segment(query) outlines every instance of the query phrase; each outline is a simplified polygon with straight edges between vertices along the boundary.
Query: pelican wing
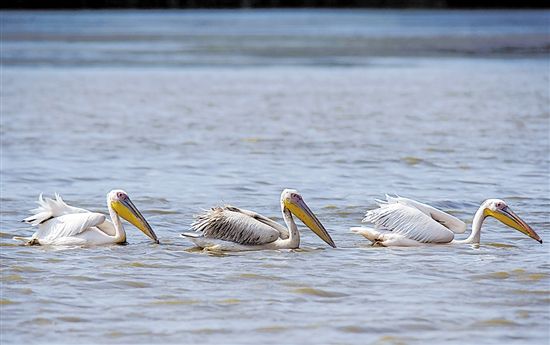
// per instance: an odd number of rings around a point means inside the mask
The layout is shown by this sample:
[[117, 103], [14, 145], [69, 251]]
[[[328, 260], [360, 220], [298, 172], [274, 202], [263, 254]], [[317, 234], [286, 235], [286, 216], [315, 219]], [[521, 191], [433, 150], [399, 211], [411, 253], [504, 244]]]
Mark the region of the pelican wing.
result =
[[271, 227], [279, 232], [279, 237], [283, 239], [287, 239], [289, 236], [289, 232], [287, 228], [276, 222], [271, 219], [257, 213], [249, 210], [236, 208], [237, 207], [231, 207], [231, 209], [235, 209], [240, 212], [253, 218], [258, 221], [263, 223], [266, 225]]
[[454, 233], [429, 215], [417, 208], [411, 203], [398, 202], [389, 198], [388, 201], [380, 203], [379, 208], [367, 212], [363, 222], [369, 222], [374, 224], [376, 229], [388, 231], [401, 235], [409, 239], [424, 243], [446, 243], [451, 241], [454, 237]]
[[234, 242], [239, 244], [248, 245], [259, 245], [273, 242], [281, 236], [280, 230], [281, 226], [277, 224], [279, 228], [272, 227], [272, 221], [251, 211], [245, 210], [230, 206], [217, 207], [197, 216], [195, 221], [191, 226], [193, 230], [201, 232], [204, 237]]
[[50, 198], [43, 198], [43, 194], [40, 194], [37, 203], [39, 206], [35, 209], [31, 210], [34, 214], [22, 220], [27, 223], [31, 224], [35, 226], [43, 223], [53, 218], [65, 215], [77, 213], [85, 213], [90, 211], [84, 209], [70, 206], [65, 203], [59, 194], [55, 193], [55, 200]]
[[400, 197], [391, 197], [386, 195], [387, 200], [380, 202], [384, 204], [393, 203], [398, 203], [406, 205], [417, 209], [435, 220], [442, 225], [450, 230], [455, 233], [464, 233], [466, 229], [466, 224], [462, 221], [455, 217], [431, 206], [411, 199]]
[[40, 241], [51, 242], [57, 239], [67, 237], [73, 237], [80, 234], [88, 229], [99, 225], [105, 222], [105, 215], [98, 213], [87, 212], [83, 213], [76, 213], [55, 217], [40, 224], [38, 231], [32, 236]]

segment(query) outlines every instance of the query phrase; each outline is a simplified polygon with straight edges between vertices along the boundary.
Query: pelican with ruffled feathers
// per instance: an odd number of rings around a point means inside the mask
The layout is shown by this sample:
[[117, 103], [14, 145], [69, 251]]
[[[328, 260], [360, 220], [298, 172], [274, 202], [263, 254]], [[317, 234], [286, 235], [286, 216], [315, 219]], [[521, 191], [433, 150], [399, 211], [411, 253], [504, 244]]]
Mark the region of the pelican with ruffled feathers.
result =
[[416, 246], [428, 244], [479, 244], [482, 224], [486, 217], [493, 217], [506, 225], [515, 229], [535, 240], [542, 244], [541, 238], [532, 228], [510, 209], [504, 201], [499, 199], [489, 199], [484, 201], [474, 215], [471, 234], [465, 240], [455, 240], [454, 236], [465, 232], [466, 224], [453, 216], [435, 208], [408, 198], [386, 196], [386, 201], [377, 200], [379, 204], [379, 208], [368, 211], [363, 221], [374, 225], [374, 228], [366, 227], [351, 227], [351, 231], [364, 236], [375, 245], [388, 246]]
[[121, 244], [126, 242], [126, 234], [122, 224], [121, 217], [135, 226], [156, 243], [160, 242], [151, 227], [123, 190], [113, 190], [107, 194], [107, 204], [111, 220], [107, 220], [104, 214], [92, 212], [88, 210], [67, 205], [59, 195], [55, 194], [55, 199], [45, 198], [40, 195], [38, 201], [39, 207], [33, 210], [35, 214], [22, 221], [39, 228], [32, 237], [14, 237], [15, 240], [21, 241], [28, 245], [73, 245], [84, 246], [114, 244]]
[[286, 189], [282, 192], [280, 201], [282, 214], [287, 228], [270, 219], [254, 212], [231, 206], [217, 207], [197, 216], [191, 227], [196, 232], [183, 233], [182, 236], [192, 242], [198, 247], [209, 250], [226, 251], [237, 251], [289, 249], [300, 248], [300, 235], [296, 224], [293, 219], [293, 215], [298, 218], [319, 237], [332, 247], [336, 247], [328, 232], [306, 204], [300, 194], [296, 190]]

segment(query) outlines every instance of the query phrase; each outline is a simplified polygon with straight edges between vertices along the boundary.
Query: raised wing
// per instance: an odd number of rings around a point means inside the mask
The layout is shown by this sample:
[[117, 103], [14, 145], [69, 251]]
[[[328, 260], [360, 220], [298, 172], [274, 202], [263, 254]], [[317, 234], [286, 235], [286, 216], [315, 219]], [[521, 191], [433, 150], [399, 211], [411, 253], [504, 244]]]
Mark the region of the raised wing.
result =
[[216, 207], [196, 217], [195, 222], [190, 226], [193, 230], [201, 232], [204, 237], [234, 242], [239, 244], [248, 245], [259, 245], [273, 242], [280, 237], [280, 230], [270, 225], [271, 220], [267, 221], [265, 217], [259, 215], [251, 211], [245, 210], [230, 206], [224, 207]]
[[415, 207], [399, 202], [392, 202], [380, 203], [379, 208], [367, 212], [363, 222], [369, 222], [374, 224], [375, 228], [392, 232], [403, 236], [409, 239], [424, 243], [446, 243], [452, 241], [454, 237], [454, 233], [427, 214]]
[[35, 238], [42, 242], [46, 243], [51, 242], [57, 239], [67, 237], [74, 237], [88, 229], [99, 225], [105, 222], [105, 215], [98, 213], [86, 212], [84, 213], [76, 213], [55, 217], [40, 224], [39, 229], [34, 235], [33, 238]]
[[70, 206], [65, 203], [59, 194], [55, 193], [55, 200], [50, 198], [43, 198], [43, 194], [40, 194], [37, 203], [39, 206], [35, 209], [31, 210], [34, 214], [24, 219], [23, 221], [32, 225], [35, 226], [45, 222], [53, 218], [69, 214], [90, 212], [84, 209]]
[[380, 204], [386, 204], [397, 203], [406, 205], [417, 209], [429, 216], [448, 229], [455, 233], [464, 233], [466, 229], [466, 224], [459, 219], [447, 213], [435, 208], [431, 206], [411, 199], [400, 197], [393, 197], [386, 195], [386, 201], [382, 201], [378, 200]]

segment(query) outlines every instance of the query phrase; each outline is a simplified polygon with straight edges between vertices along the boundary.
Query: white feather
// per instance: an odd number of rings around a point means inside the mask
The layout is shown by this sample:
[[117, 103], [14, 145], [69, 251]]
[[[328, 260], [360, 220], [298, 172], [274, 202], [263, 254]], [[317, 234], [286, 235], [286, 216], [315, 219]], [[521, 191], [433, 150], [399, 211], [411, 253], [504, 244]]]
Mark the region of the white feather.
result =
[[50, 198], [43, 198], [43, 194], [41, 193], [37, 201], [38, 207], [30, 211], [35, 214], [24, 219], [23, 221], [32, 225], [36, 226], [45, 221], [53, 217], [56, 217], [68, 214], [89, 212], [87, 210], [70, 206], [64, 202], [59, 194], [55, 193], [55, 200]]
[[454, 232], [449, 229], [449, 225], [456, 232], [464, 232], [466, 225], [462, 222], [454, 217], [432, 207], [407, 198], [393, 197], [386, 195], [386, 201], [382, 201], [378, 200], [379, 208], [368, 211], [363, 221], [374, 224], [374, 229], [366, 228], [352, 228], [352, 231], [361, 234], [371, 241], [380, 243], [383, 245], [405, 245], [407, 246], [424, 243], [447, 243], [453, 240], [454, 236]]
[[385, 204], [397, 203], [406, 205], [417, 209], [433, 219], [455, 233], [464, 233], [466, 229], [466, 224], [459, 219], [449, 214], [442, 211], [431, 206], [411, 199], [400, 197], [393, 197], [386, 195], [387, 201], [383, 202]]
[[41, 243], [51, 243], [58, 239], [66, 237], [74, 237], [93, 227], [95, 227], [103, 223], [106, 219], [105, 215], [98, 213], [87, 212], [85, 213], [76, 213], [59, 216], [51, 219], [40, 225], [38, 230], [35, 235]]
[[[45, 198], [40, 194], [37, 202], [39, 206], [35, 209], [30, 211], [35, 213], [23, 221], [39, 228], [31, 237], [14, 237], [15, 240], [23, 241], [27, 244], [58, 245], [70, 245], [101, 244], [112, 243], [115, 230], [113, 225], [103, 214], [97, 213], [93, 213], [87, 210], [67, 205], [56, 192], [55, 199]], [[97, 228], [101, 225], [101, 229]]]
[[377, 244], [383, 246], [405, 246], [403, 247], [419, 246], [423, 245], [423, 243], [407, 238], [401, 234], [393, 233], [390, 231], [381, 230], [377, 230], [372, 228], [362, 227], [353, 227], [349, 229], [355, 233], [362, 235], [376, 245]]

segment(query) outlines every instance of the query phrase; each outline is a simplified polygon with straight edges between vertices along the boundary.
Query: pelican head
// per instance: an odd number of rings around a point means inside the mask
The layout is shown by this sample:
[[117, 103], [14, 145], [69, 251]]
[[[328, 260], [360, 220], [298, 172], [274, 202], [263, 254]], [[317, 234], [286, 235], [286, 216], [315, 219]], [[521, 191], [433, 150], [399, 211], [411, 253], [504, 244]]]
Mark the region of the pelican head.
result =
[[283, 211], [287, 209], [298, 218], [318, 236], [333, 248], [337, 247], [325, 228], [320, 222], [304, 201], [301, 195], [296, 190], [290, 189], [285, 189], [281, 195], [281, 204]]
[[495, 199], [489, 199], [484, 202], [484, 216], [491, 216], [497, 219], [501, 222], [508, 226], [513, 228], [521, 232], [535, 240], [541, 243], [543, 242], [536, 232], [525, 222], [511, 210], [508, 206], [503, 200]]
[[158, 244], [159, 240], [154, 232], [151, 227], [140, 212], [135, 206], [130, 199], [126, 192], [122, 190], [112, 190], [108, 195], [107, 199], [108, 203], [115, 212], [120, 216], [132, 224], [140, 230], [146, 235]]

